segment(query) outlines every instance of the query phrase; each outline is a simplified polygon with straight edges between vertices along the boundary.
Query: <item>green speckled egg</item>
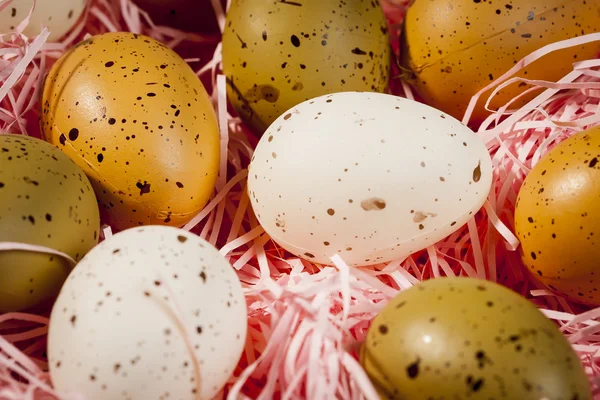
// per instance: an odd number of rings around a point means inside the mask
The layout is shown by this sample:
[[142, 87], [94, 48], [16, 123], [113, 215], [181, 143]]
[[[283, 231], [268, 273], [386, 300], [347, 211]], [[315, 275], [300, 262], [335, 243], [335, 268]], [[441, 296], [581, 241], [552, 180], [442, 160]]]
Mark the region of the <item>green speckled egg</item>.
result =
[[230, 6], [223, 38], [223, 68], [227, 78], [229, 99], [244, 121], [250, 125], [256, 132], [261, 133], [282, 113], [303, 101], [326, 94], [345, 91], [361, 91], [384, 92], [388, 85], [390, 61], [390, 49], [387, 27], [383, 12], [378, 2], [369, 0], [330, 0], [310, 1], [234, 0]]
[[361, 362], [382, 398], [397, 399], [450, 399], [591, 400], [592, 396], [586, 375], [576, 353], [554, 323], [547, 318], [529, 301], [506, 288], [491, 282], [468, 278], [440, 278], [427, 281], [402, 292], [389, 303], [373, 321], [361, 352]]
[[[16, 242], [42, 246], [63, 252], [78, 261], [98, 242], [100, 225], [98, 206], [90, 183], [83, 171], [62, 152], [44, 141], [26, 136], [2, 134], [0, 138], [0, 242]], [[71, 265], [61, 257], [47, 254], [11, 250], [0, 252], [0, 313], [28, 309], [56, 296], [71, 269]]]

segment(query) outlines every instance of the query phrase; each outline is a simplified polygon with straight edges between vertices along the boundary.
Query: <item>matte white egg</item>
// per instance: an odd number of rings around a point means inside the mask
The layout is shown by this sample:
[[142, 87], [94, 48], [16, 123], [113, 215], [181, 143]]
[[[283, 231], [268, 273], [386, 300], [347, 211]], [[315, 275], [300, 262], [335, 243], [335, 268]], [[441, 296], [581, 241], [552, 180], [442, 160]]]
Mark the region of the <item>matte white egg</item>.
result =
[[[84, 11], [87, 0], [37, 0], [36, 7], [33, 12], [28, 25], [23, 33], [29, 37], [33, 37], [39, 34], [44, 26], [48, 27], [50, 34], [48, 41], [57, 41], [71, 29]], [[26, 18], [30, 11], [33, 4], [33, 0], [13, 0], [4, 10], [0, 11], [0, 32], [5, 33], [14, 31], [18, 25]]]
[[417, 102], [385, 94], [353, 92], [343, 92], [315, 98], [302, 103], [280, 116], [268, 129], [259, 142], [250, 166], [248, 187], [252, 206], [261, 224], [274, 241], [295, 255], [321, 264], [331, 264], [330, 257], [338, 252], [349, 265], [371, 265], [405, 257], [444, 238], [458, 229], [483, 205], [491, 187], [492, 177], [491, 159], [482, 140], [468, 128], [447, 114]]
[[124, 231], [101, 243], [84, 257], [67, 279], [52, 310], [49, 327], [48, 350], [51, 379], [58, 391], [81, 394], [88, 400], [123, 399], [210, 399], [219, 392], [234, 371], [243, 350], [247, 328], [247, 310], [241, 284], [234, 270], [215, 248], [197, 236], [176, 228], [160, 226], [148, 226]]

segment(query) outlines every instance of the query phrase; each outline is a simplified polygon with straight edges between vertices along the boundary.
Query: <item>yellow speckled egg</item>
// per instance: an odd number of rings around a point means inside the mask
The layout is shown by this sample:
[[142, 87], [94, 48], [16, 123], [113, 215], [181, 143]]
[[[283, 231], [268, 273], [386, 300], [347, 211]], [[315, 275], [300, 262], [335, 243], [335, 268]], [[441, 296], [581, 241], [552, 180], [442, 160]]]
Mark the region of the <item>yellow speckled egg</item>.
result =
[[361, 352], [361, 362], [382, 399], [462, 399], [485, 400], [492, 399], [547, 400], [591, 400], [592, 396], [585, 372], [575, 352], [555, 324], [543, 315], [531, 302], [502, 286], [491, 282], [469, 278], [440, 278], [427, 281], [402, 292], [392, 299], [373, 321]]
[[360, 91], [383, 92], [387, 89], [390, 63], [390, 49], [387, 27], [383, 12], [377, 1], [351, 0], [341, 2], [336, 0], [301, 1], [235, 0], [231, 4], [223, 37], [223, 68], [227, 78], [229, 99], [244, 121], [250, 125], [256, 132], [261, 133], [282, 113], [303, 101], [326, 94], [345, 91]]
[[212, 193], [218, 172], [219, 160], [219, 136], [215, 113], [204, 87], [191, 68], [174, 52], [160, 43], [144, 36], [128, 33], [108, 33], [84, 41], [68, 52], [53, 66], [46, 79], [41, 104], [41, 125], [44, 138], [60, 148], [85, 170], [94, 187], [100, 203], [103, 220], [117, 230], [139, 225], [152, 224], [183, 225], [202, 209]]
[[[461, 119], [473, 95], [509, 70], [516, 62], [544, 45], [597, 31], [600, 8], [600, 0], [513, 0], [504, 2], [471, 0], [421, 0], [413, 2], [407, 13], [402, 38], [401, 63], [406, 72], [406, 76], [426, 103]], [[572, 70], [572, 63], [596, 57], [600, 49], [598, 42], [554, 52], [533, 63], [517, 75], [525, 78], [556, 81]], [[521, 83], [515, 83], [500, 92], [491, 105], [494, 110], [530, 87]], [[475, 123], [481, 122], [489, 113], [483, 107], [492, 91], [483, 94], [473, 115]], [[533, 94], [519, 103], [514, 103], [515, 108], [532, 98]]]
[[528, 175], [520, 189], [515, 211], [515, 231], [521, 243], [521, 252], [523, 262], [539, 281], [573, 301], [593, 305], [600, 305], [600, 274], [598, 267], [600, 252], [600, 126], [575, 135], [556, 146], [537, 163]]
[[[98, 243], [100, 224], [99, 211], [92, 187], [84, 172], [62, 152], [44, 141], [22, 135], [0, 134], [0, 242], [13, 242], [41, 246], [64, 253], [78, 261]], [[24, 310], [35, 306], [56, 296], [72, 268], [68, 261], [57, 255], [16, 250], [0, 251], [0, 313]]]

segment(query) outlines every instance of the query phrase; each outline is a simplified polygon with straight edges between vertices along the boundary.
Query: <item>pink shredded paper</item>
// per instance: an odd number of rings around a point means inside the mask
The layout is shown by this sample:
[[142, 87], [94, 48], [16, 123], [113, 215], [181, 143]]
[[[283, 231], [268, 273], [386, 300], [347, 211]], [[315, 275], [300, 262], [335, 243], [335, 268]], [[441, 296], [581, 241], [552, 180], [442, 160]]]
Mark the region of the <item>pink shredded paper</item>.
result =
[[[593, 34], [550, 45], [531, 54], [480, 93], [519, 81], [534, 85], [537, 96], [521, 109], [512, 109], [510, 103], [493, 113], [478, 129], [492, 157], [494, 168], [494, 184], [484, 208], [464, 226], [444, 240], [406, 259], [364, 268], [350, 268], [337, 255], [333, 260], [335, 267], [322, 267], [294, 257], [273, 243], [253, 215], [245, 189], [248, 163], [258, 141], [227, 108], [225, 81], [220, 69], [220, 36], [203, 36], [156, 25], [130, 0], [90, 0], [81, 19], [61, 43], [47, 43], [48, 30], [31, 39], [21, 35], [26, 20], [13, 32], [0, 34], [0, 132], [39, 136], [37, 121], [38, 97], [45, 72], [64, 51], [87, 36], [110, 31], [130, 31], [155, 37], [181, 53], [197, 72], [211, 94], [220, 125], [222, 162], [214, 196], [202, 211], [183, 229], [191, 230], [217, 246], [237, 271], [244, 286], [248, 307], [248, 337], [242, 357], [233, 377], [222, 392], [220, 398], [290, 399], [311, 398], [378, 399], [377, 395], [357, 360], [358, 350], [373, 317], [398, 292], [426, 279], [442, 276], [472, 276], [499, 282], [529, 298], [550, 318], [556, 322], [579, 354], [588, 374], [595, 395], [600, 395], [600, 309], [590, 309], [571, 303], [547, 290], [533, 279], [523, 267], [517, 252], [518, 242], [512, 230], [516, 196], [525, 176], [548, 150], [573, 134], [600, 123], [600, 60], [587, 60], [575, 64], [572, 72], [557, 82], [546, 82], [512, 78], [516, 72], [548, 52], [600, 39], [600, 34]], [[39, 315], [16, 313], [0, 315], [0, 399], [66, 399], [53, 390], [47, 371], [45, 349], [48, 320], [43, 312]], [[389, 23], [393, 51], [399, 52], [398, 36], [408, 0], [381, 1]], [[54, 250], [17, 243], [0, 243], [0, 251], [15, 249], [48, 253]], [[394, 78], [390, 84], [390, 93], [413, 99], [410, 87]], [[219, 26], [224, 27], [225, 13], [219, 0], [211, 0]], [[113, 234], [109, 226], [102, 229], [104, 239]], [[0, 0], [0, 13], [11, 1]], [[463, 120], [469, 121], [470, 108]]]

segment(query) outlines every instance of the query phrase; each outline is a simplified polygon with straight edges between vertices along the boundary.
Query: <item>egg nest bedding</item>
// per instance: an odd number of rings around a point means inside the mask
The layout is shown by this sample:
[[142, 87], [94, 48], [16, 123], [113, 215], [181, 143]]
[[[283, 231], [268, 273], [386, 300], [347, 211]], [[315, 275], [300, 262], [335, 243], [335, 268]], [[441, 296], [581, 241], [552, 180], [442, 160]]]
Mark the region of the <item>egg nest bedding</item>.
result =
[[[130, 0], [92, 0], [87, 4], [79, 22], [60, 43], [48, 43], [46, 33], [29, 38], [16, 33], [2, 33], [0, 45], [0, 132], [40, 137], [38, 120], [39, 98], [44, 76], [55, 61], [68, 49], [88, 36], [108, 32], [125, 31], [147, 35], [161, 41], [184, 57], [201, 78], [211, 97], [219, 122], [222, 161], [215, 191], [207, 205], [185, 228], [215, 245], [234, 267], [243, 285], [248, 309], [248, 334], [241, 360], [219, 398], [336, 398], [352, 399], [375, 398], [375, 392], [358, 360], [359, 348], [375, 315], [400, 291], [425, 280], [442, 276], [470, 276], [498, 282], [530, 299], [546, 316], [555, 321], [578, 353], [588, 375], [595, 397], [600, 396], [600, 311], [573, 303], [548, 290], [534, 279], [523, 265], [518, 250], [519, 243], [514, 233], [514, 212], [518, 191], [531, 168], [553, 147], [574, 134], [600, 123], [600, 59], [582, 60], [574, 64], [573, 70], [558, 82], [526, 81], [538, 88], [535, 98], [518, 109], [504, 108], [487, 118], [478, 129], [492, 158], [493, 170], [492, 190], [483, 208], [462, 227], [445, 239], [405, 259], [367, 267], [350, 267], [340, 258], [335, 258], [335, 267], [324, 267], [293, 256], [273, 243], [260, 225], [252, 211], [246, 189], [247, 168], [259, 140], [227, 106], [226, 81], [221, 69], [220, 35], [199, 35], [157, 25]], [[0, 315], [0, 399], [60, 399], [50, 380], [45, 350], [49, 310], [41, 309], [36, 314], [12, 313]], [[513, 78], [516, 73], [555, 49], [600, 40], [600, 34], [592, 34], [539, 49], [490, 82], [489, 88], [524, 78]], [[398, 39], [408, 0], [382, 1], [395, 56], [400, 50]], [[411, 99], [415, 97], [397, 65], [393, 65], [389, 93]], [[212, 1], [218, 26], [224, 28], [225, 12], [218, 1]], [[37, 251], [23, 244], [0, 242], [0, 251], [14, 249]], [[110, 226], [103, 225], [102, 238], [112, 236]], [[9, 2], [0, 0], [0, 13], [6, 12]], [[462, 122], [469, 122], [471, 108]], [[19, 32], [24, 24], [14, 27]]]

